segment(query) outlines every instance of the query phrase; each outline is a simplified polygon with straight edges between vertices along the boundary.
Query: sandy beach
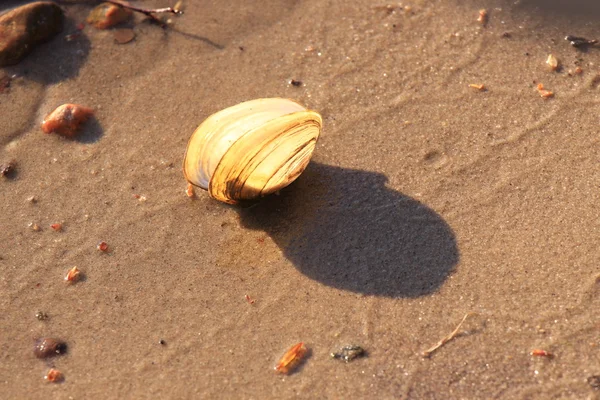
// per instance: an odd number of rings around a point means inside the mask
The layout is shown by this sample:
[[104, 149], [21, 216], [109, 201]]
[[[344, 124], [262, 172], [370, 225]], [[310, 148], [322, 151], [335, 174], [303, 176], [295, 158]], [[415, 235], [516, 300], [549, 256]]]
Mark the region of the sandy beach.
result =
[[[15, 161], [14, 175], [0, 178], [0, 399], [600, 399], [600, 44], [575, 49], [565, 38], [566, 34], [600, 40], [600, 6], [594, 1], [411, 0], [400, 4], [374, 1], [308, 0], [219, 1], [185, 0], [185, 14], [173, 17], [164, 30], [139, 13], [123, 26], [134, 30], [136, 39], [124, 45], [114, 42], [114, 29], [100, 30], [88, 25], [77, 30], [94, 5], [71, 1], [60, 2], [66, 17], [64, 31], [16, 65], [0, 68], [0, 74], [11, 78], [9, 87], [0, 91], [0, 163]], [[251, 208], [225, 205], [199, 190], [189, 199], [181, 167], [189, 136], [207, 116], [246, 100], [269, 97], [290, 98], [323, 115], [323, 130], [310, 165], [295, 183]], [[94, 108], [94, 117], [74, 140], [40, 131], [43, 117], [65, 102]], [[277, 374], [273, 368], [286, 350], [303, 341], [310, 353], [292, 374]], [[37, 338], [56, 337], [68, 345], [66, 355], [37, 359], [33, 351]], [[368, 355], [346, 363], [329, 355], [347, 345], [360, 345]], [[452, 332], [469, 312], [457, 335], [426, 358], [422, 353]], [[63, 383], [46, 383], [44, 376], [52, 366], [64, 375]], [[174, 0], [132, 2], [148, 8], [173, 6]], [[63, 278], [76, 265], [83, 279], [68, 285]], [[559, 60], [557, 71], [545, 64], [550, 53]], [[10, 1], [0, 4], [0, 11], [25, 3]], [[106, 253], [96, 249], [101, 240], [109, 244]], [[487, 12], [485, 24], [477, 20], [482, 8]], [[540, 82], [553, 96], [541, 97]]]

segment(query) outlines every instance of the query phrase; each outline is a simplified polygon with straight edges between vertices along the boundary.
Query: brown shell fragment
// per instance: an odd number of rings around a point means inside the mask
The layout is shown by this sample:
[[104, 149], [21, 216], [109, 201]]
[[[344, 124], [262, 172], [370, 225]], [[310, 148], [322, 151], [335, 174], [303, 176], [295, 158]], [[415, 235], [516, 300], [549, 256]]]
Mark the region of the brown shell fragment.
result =
[[114, 32], [114, 38], [116, 43], [121, 44], [125, 44], [130, 42], [133, 41], [136, 36], [136, 35], [133, 29], [125, 28], [121, 28], [123, 29], [116, 29]]
[[47, 358], [66, 353], [67, 349], [67, 344], [59, 340], [52, 338], [42, 338], [37, 340], [34, 348], [34, 355], [38, 358]]
[[91, 11], [86, 20], [91, 25], [99, 29], [106, 29], [123, 22], [127, 21], [132, 15], [132, 11], [110, 3], [102, 3]]
[[87, 107], [75, 104], [63, 104], [48, 115], [44, 120], [42, 124], [42, 129], [44, 133], [57, 133], [66, 137], [73, 138], [78, 132], [81, 125], [93, 115], [93, 110]]
[[546, 89], [542, 83], [539, 83], [537, 86], [537, 90], [541, 97], [544, 98], [549, 98], [554, 96], [554, 94], [553, 92]]

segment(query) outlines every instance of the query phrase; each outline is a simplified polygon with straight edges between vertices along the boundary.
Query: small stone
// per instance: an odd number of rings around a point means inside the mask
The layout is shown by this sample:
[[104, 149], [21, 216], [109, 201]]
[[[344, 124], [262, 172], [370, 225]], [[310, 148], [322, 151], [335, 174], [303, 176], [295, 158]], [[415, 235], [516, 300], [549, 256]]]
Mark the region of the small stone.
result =
[[114, 38], [116, 43], [121, 44], [125, 44], [130, 42], [136, 37], [135, 33], [133, 29], [127, 28], [124, 28], [120, 29], [116, 29], [114, 32]]
[[47, 358], [66, 353], [67, 349], [67, 344], [59, 340], [52, 338], [42, 338], [37, 341], [34, 348], [34, 355], [38, 358]]
[[102, 3], [93, 9], [88, 16], [87, 22], [98, 29], [106, 29], [123, 22], [127, 21], [132, 15], [132, 11], [110, 3]]
[[14, 9], [0, 16], [0, 67], [16, 64], [32, 51], [39, 44], [47, 41], [63, 30], [64, 16], [62, 9], [53, 2], [45, 1], [38, 1]]
[[43, 321], [48, 319], [49, 317], [45, 312], [39, 311], [35, 313], [35, 315], [38, 320]]
[[44, 377], [47, 382], [54, 383], [59, 383], [63, 381], [64, 377], [62, 373], [58, 370], [53, 368], [51, 368], [48, 372], [46, 376]]
[[587, 378], [588, 385], [589, 384], [593, 389], [597, 390], [600, 390], [600, 375], [593, 375]]
[[366, 356], [366, 352], [361, 346], [355, 345], [349, 345], [341, 348], [340, 351], [329, 354], [333, 358], [344, 360], [347, 363], [357, 358]]
[[4, 76], [0, 77], [0, 94], [8, 91], [10, 87], [10, 85], [12, 78], [7, 75], [2, 75]]
[[42, 129], [44, 133], [56, 133], [69, 138], [76, 136], [79, 131], [80, 126], [93, 115], [93, 110], [87, 107], [75, 104], [63, 104], [48, 115], [44, 120], [42, 124]]
[[0, 175], [7, 178], [11, 179], [15, 177], [16, 169], [16, 162], [13, 160], [0, 164]]

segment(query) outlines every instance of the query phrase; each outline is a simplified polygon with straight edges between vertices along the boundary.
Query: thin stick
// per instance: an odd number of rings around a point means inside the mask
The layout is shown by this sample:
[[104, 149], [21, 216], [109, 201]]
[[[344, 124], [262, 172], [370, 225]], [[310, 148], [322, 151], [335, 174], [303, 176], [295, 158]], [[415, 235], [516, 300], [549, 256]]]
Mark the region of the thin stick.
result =
[[447, 336], [443, 338], [432, 347], [422, 353], [422, 357], [428, 357], [434, 352], [442, 346], [457, 336], [462, 325], [468, 317], [478, 313], [471, 312], [466, 314], [458, 325], [454, 330], [454, 331]]
[[171, 13], [177, 15], [182, 15], [184, 11], [171, 7], [167, 7], [155, 9], [147, 9], [134, 6], [124, 3], [118, 0], [104, 0], [104, 2], [110, 3], [132, 11], [141, 13], [145, 15], [161, 26], [165, 26], [164, 22], [152, 14], [159, 13]]

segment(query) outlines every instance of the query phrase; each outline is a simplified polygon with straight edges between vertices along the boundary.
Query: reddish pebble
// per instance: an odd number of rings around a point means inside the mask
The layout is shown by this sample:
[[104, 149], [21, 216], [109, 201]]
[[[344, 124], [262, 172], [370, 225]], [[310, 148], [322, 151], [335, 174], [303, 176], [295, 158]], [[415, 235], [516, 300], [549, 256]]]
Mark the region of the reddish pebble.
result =
[[66, 137], [73, 138], [78, 132], [81, 125], [93, 115], [93, 110], [87, 107], [75, 104], [63, 104], [48, 115], [44, 120], [42, 124], [42, 129], [44, 133], [57, 133]]
[[480, 24], [485, 26], [488, 20], [488, 15], [487, 10], [483, 9], [482, 9], [480, 10], [479, 11], [479, 15], [477, 19], [477, 20]]
[[65, 277], [65, 281], [66, 281], [69, 283], [73, 283], [79, 280], [80, 275], [80, 271], [76, 266], [69, 270], [69, 271]]
[[252, 299], [247, 295], [245, 295], [245, 297], [246, 301], [250, 304], [254, 304], [255, 302], [256, 301]]
[[554, 356], [553, 354], [545, 350], [541, 349], [533, 349], [530, 354], [533, 356], [535, 356], [551, 358]]
[[85, 26], [84, 23], [79, 23], [76, 25], [76, 29], [80, 31], [83, 30]]
[[62, 230], [62, 224], [58, 223], [53, 223], [55, 224], [51, 224], [50, 226], [54, 231], [59, 232]]
[[105, 252], [108, 250], [108, 244], [106, 242], [102, 241], [97, 245], [97, 249], [100, 251]]
[[99, 29], [105, 29], [126, 21], [131, 17], [133, 11], [110, 3], [102, 3], [93, 9], [90, 13], [87, 19], [88, 23]]
[[46, 376], [44, 377], [46, 381], [53, 383], [58, 383], [62, 381], [63, 377], [62, 373], [58, 370], [53, 368], [51, 368], [48, 372]]
[[38, 358], [45, 358], [52, 357], [58, 355], [64, 354], [67, 349], [67, 345], [63, 342], [59, 340], [52, 338], [44, 338], [37, 340], [34, 349], [34, 355]]
[[186, 192], [187, 197], [191, 198], [195, 197], [194, 186], [190, 183], [188, 183], [185, 193]]

